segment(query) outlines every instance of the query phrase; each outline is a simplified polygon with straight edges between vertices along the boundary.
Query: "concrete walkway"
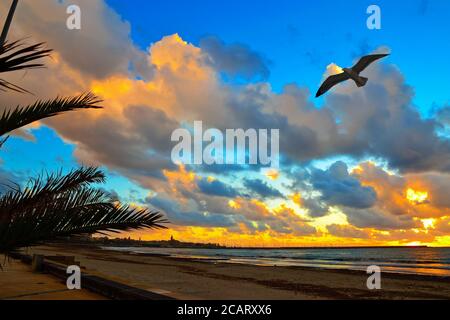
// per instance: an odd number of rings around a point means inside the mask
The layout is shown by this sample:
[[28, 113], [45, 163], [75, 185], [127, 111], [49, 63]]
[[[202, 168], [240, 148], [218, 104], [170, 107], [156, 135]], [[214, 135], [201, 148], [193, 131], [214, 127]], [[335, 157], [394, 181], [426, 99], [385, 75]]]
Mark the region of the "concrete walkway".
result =
[[65, 284], [60, 280], [50, 275], [32, 272], [31, 267], [17, 260], [7, 259], [2, 255], [0, 255], [0, 300], [104, 300], [105, 298], [99, 295], [90, 292], [86, 290], [68, 290]]

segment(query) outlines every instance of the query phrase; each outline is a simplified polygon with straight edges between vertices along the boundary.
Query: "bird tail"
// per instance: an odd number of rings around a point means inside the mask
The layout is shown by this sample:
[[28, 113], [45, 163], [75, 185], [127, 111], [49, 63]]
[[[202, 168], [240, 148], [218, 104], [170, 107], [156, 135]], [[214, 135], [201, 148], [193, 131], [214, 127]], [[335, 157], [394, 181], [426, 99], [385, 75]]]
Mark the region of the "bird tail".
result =
[[360, 80], [362, 81], [359, 81], [356, 83], [358, 87], [362, 87], [365, 86], [368, 81], [368, 78], [362, 77], [360, 77]]

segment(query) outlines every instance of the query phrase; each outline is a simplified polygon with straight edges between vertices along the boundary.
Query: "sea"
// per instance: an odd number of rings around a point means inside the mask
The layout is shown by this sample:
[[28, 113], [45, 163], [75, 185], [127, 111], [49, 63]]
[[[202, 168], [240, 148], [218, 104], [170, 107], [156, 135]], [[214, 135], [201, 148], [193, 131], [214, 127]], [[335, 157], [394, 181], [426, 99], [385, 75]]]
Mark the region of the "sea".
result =
[[103, 247], [107, 249], [144, 255], [153, 255], [200, 260], [215, 263], [220, 262], [225, 263], [246, 264], [262, 266], [294, 266], [327, 269], [367, 270], [368, 266], [376, 265], [380, 267], [383, 272], [426, 275], [443, 276], [450, 276], [450, 248], [413, 247], [371, 248], [308, 248], [278, 249], [234, 249], [230, 248], [216, 249], [194, 248], [161, 248], [139, 247]]

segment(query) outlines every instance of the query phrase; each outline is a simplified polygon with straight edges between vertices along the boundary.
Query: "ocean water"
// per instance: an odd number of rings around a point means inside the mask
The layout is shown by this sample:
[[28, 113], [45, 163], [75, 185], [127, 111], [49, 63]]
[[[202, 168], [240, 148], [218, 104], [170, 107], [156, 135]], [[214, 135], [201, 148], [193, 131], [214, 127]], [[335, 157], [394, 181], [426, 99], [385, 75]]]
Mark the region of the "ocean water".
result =
[[368, 266], [375, 265], [380, 266], [383, 272], [416, 274], [442, 276], [450, 276], [450, 248], [427, 248], [423, 247], [417, 248], [312, 248], [280, 249], [202, 249], [180, 248], [156, 248], [134, 247], [104, 247], [105, 249], [152, 255], [165, 255], [180, 258], [201, 259], [205, 261], [248, 264], [264, 266], [296, 266], [316, 268], [366, 270]]

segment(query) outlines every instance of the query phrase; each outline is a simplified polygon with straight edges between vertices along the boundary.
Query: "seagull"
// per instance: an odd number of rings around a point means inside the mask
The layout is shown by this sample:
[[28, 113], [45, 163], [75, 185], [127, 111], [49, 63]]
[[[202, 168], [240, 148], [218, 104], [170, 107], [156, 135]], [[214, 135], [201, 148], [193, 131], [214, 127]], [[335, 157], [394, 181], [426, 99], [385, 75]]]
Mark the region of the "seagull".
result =
[[355, 82], [358, 87], [362, 87], [366, 85], [368, 78], [362, 77], [359, 74], [367, 68], [371, 64], [375, 61], [379, 59], [384, 58], [390, 54], [374, 54], [372, 55], [368, 55], [361, 58], [356, 65], [351, 68], [342, 68], [343, 72], [332, 76], [328, 77], [319, 89], [316, 95], [316, 98], [324, 94], [334, 86], [340, 83], [351, 79]]

